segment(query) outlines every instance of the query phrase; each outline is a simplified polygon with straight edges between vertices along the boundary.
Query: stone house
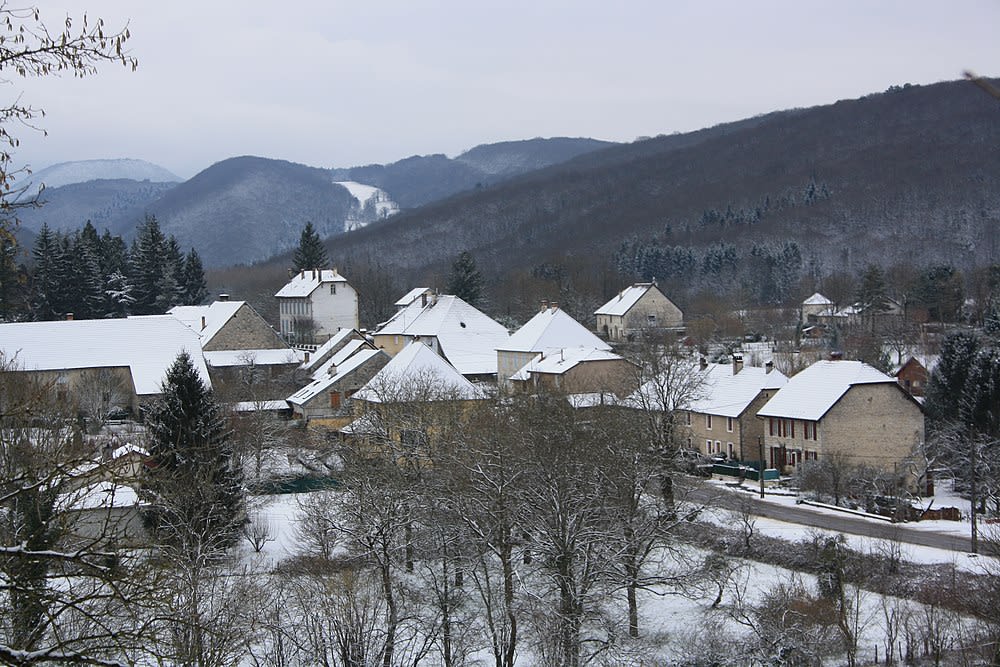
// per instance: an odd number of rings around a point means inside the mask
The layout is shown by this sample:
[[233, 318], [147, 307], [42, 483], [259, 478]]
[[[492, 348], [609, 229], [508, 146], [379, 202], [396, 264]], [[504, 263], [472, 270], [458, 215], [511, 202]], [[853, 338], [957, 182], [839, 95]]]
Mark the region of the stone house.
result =
[[374, 345], [393, 357], [413, 342], [419, 341], [444, 359], [468, 379], [493, 381], [497, 371], [496, 349], [508, 341], [509, 335], [506, 328], [457, 296], [432, 294], [422, 288], [410, 292], [400, 303], [412, 295], [409, 303], [399, 309], [396, 314], [372, 333]]
[[159, 396], [167, 371], [182, 351], [190, 356], [195, 368], [208, 387], [213, 386], [202, 352], [199, 337], [194, 331], [169, 314], [115, 319], [57, 321], [0, 324], [0, 351], [16, 372], [41, 383], [52, 392], [59, 403], [86, 413], [112, 408], [127, 409], [135, 416], [142, 404]]
[[731, 364], [703, 364], [699, 374], [701, 380], [696, 387], [688, 404], [682, 412], [686, 434], [687, 448], [707, 456], [723, 456], [729, 459], [759, 460], [759, 445], [764, 435], [763, 422], [757, 418], [757, 411], [787, 383], [788, 378], [768, 364], [762, 367], [745, 367], [741, 356], [735, 354]]
[[177, 306], [169, 310], [168, 314], [175, 317], [197, 333], [205, 351], [238, 350], [289, 349], [288, 345], [250, 304], [244, 301], [231, 301], [224, 297], [208, 305], [188, 306]]
[[280, 333], [283, 338], [293, 344], [322, 344], [342, 328], [359, 329], [358, 294], [336, 268], [303, 270], [291, 277], [288, 283], [275, 294], [279, 302]]
[[800, 325], [805, 326], [816, 323], [818, 316], [836, 313], [835, 303], [817, 291], [812, 295], [803, 301], [800, 307]]
[[683, 327], [683, 312], [658, 289], [655, 282], [648, 283], [636, 283], [623, 290], [595, 312], [598, 332], [609, 340], [618, 342], [630, 340], [636, 333], [647, 330], [655, 330], [659, 331], [667, 329], [678, 330]]
[[344, 359], [337, 359], [337, 363], [329, 368], [328, 372], [288, 397], [287, 401], [292, 408], [294, 418], [304, 419], [313, 424], [318, 424], [334, 430], [338, 430], [353, 421], [353, 414], [348, 401], [356, 392], [367, 384], [390, 360], [389, 356], [380, 350], [368, 346], [355, 351]]
[[555, 303], [550, 305], [543, 301], [541, 310], [506, 340], [495, 348], [498, 384], [504, 388], [510, 388], [510, 378], [522, 368], [541, 354], [551, 354], [563, 349], [580, 348], [595, 350], [610, 351], [611, 347], [564, 311]]
[[895, 379], [860, 361], [818, 361], [792, 377], [756, 414], [764, 420], [765, 453], [769, 466], [788, 473], [804, 461], [830, 458], [851, 465], [871, 466], [886, 471], [892, 471], [903, 464], [924, 439], [924, 414], [921, 406]]
[[623, 398], [636, 388], [637, 371], [634, 363], [611, 351], [577, 347], [561, 349], [550, 353], [540, 353], [509, 379], [514, 390], [530, 393], [546, 392], [566, 395], [599, 394]]

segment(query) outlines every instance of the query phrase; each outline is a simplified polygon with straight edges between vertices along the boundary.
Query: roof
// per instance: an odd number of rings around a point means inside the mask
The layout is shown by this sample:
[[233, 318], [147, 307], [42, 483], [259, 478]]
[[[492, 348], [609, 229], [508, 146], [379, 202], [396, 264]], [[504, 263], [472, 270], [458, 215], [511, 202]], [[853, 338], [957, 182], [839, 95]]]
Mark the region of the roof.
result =
[[597, 310], [594, 315], [624, 316], [650, 289], [656, 286], [652, 283], [636, 283], [621, 291], [617, 296], [613, 298]]
[[[778, 370], [767, 371], [764, 367], [745, 366], [734, 375], [732, 364], [709, 364], [703, 370], [699, 364], [691, 360], [681, 360], [670, 372], [670, 377], [650, 380], [625, 400], [626, 405], [663, 409], [659, 404], [665, 400], [677, 400], [678, 404], [667, 407], [720, 416], [735, 418], [741, 416], [761, 391], [777, 389], [788, 383], [788, 378]], [[659, 382], [675, 384], [678, 388], [686, 385], [689, 389], [676, 392], [658, 387]]]
[[30, 371], [123, 367], [130, 368], [136, 394], [142, 396], [159, 394], [167, 371], [181, 352], [187, 351], [195, 368], [207, 386], [211, 385], [198, 334], [170, 314], [112, 319], [60, 321], [0, 324], [0, 351], [20, 369]]
[[281, 349], [274, 349], [227, 350], [207, 351], [203, 353], [208, 365], [214, 367], [227, 367], [257, 365], [274, 365], [300, 364], [304, 356], [301, 351], [289, 348]]
[[404, 307], [409, 305], [422, 295], [431, 293], [431, 288], [425, 287], [418, 287], [411, 290], [393, 304], [398, 307]]
[[289, 282], [276, 293], [274, 297], [306, 297], [322, 284], [331, 282], [346, 283], [346, 279], [334, 269], [316, 270], [302, 270], [291, 278]]
[[187, 306], [175, 306], [169, 310], [168, 314], [173, 316], [198, 333], [203, 346], [209, 342], [222, 328], [228, 321], [234, 317], [239, 309], [245, 305], [246, 301], [216, 301], [209, 305]]
[[329, 359], [315, 370], [311, 377], [315, 380], [320, 380], [337, 373], [341, 364], [350, 357], [362, 347], [368, 347], [374, 349], [367, 341], [359, 339], [355, 339], [349, 341], [335, 353], [329, 357]]
[[820, 293], [817, 292], [803, 301], [803, 305], [833, 305], [834, 302], [829, 299]]
[[860, 361], [836, 360], [838, 361], [819, 361], [811, 365], [794, 376], [768, 401], [757, 414], [763, 417], [779, 417], [817, 421], [829, 411], [852, 386], [863, 384], [890, 384], [899, 387], [895, 379]]
[[415, 300], [401, 310], [376, 331], [374, 335], [402, 335], [410, 337], [432, 337], [437, 339], [443, 356], [461, 373], [467, 375], [493, 374], [497, 372], [496, 349], [507, 344], [509, 337], [506, 328], [460, 298], [452, 295], [440, 295], [423, 306], [421, 301]]
[[324, 363], [329, 357], [335, 351], [353, 336], [361, 339], [361, 334], [355, 329], [349, 327], [338, 329], [330, 338], [314, 351], [310, 354], [310, 359], [302, 364], [302, 369], [308, 371]]
[[340, 364], [335, 374], [315, 380], [288, 397], [287, 402], [297, 405], [302, 405], [348, 376], [358, 368], [371, 359], [379, 355], [386, 355], [383, 351], [370, 348], [358, 351]]
[[535, 357], [512, 376], [511, 380], [529, 380], [532, 373], [537, 373], [561, 375], [582, 363], [604, 361], [623, 360], [621, 356], [610, 351], [591, 348], [578, 347], [562, 349], [547, 355], [543, 353]]
[[543, 352], [573, 347], [582, 347], [603, 350], [611, 350], [610, 346], [562, 310], [558, 308], [546, 308], [539, 312], [513, 334], [503, 345], [497, 346], [499, 350], [526, 352]]
[[425, 345], [415, 341], [406, 346], [362, 388], [354, 394], [353, 398], [374, 403], [445, 400], [468, 400], [482, 398], [482, 393], [446, 361]]
[[289, 406], [286, 400], [281, 399], [275, 400], [242, 401], [232, 404], [232, 409], [236, 412], [246, 412], [275, 411], [288, 410]]

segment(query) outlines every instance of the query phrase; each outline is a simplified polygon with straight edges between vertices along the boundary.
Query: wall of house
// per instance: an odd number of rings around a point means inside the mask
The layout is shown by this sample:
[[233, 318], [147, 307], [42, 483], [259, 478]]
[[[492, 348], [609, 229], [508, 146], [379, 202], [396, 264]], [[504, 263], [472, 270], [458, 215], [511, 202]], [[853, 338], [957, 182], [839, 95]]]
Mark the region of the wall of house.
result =
[[[624, 320], [625, 331], [637, 331], [648, 328], [674, 328], [683, 326], [683, 315], [680, 309], [662, 294], [659, 290], [654, 288], [647, 291], [626, 314]], [[655, 321], [651, 320], [650, 316], [654, 317]]]
[[498, 368], [498, 383], [503, 387], [510, 387], [509, 379], [520, 369], [537, 356], [537, 352], [529, 352], [497, 350]]
[[895, 383], [887, 384], [854, 385], [830, 410], [821, 422], [820, 434], [822, 446], [821, 455], [839, 455], [854, 464], [869, 465], [890, 471], [912, 453], [924, 439], [924, 416], [920, 407]]
[[[136, 394], [130, 368], [124, 365], [119, 367], [33, 371], [19, 371], [17, 372], [47, 388], [59, 406], [69, 409], [82, 409], [88, 400], [86, 395], [96, 391], [112, 391], [120, 396], [120, 400], [113, 401], [117, 406], [130, 409], [133, 415], [137, 415], [142, 401]], [[99, 375], [106, 370], [108, 375]]]
[[336, 423], [338, 428], [345, 426], [355, 419], [349, 399], [354, 393], [370, 381], [372, 377], [388, 363], [389, 356], [377, 354], [357, 368], [349, 375], [334, 384], [300, 407], [294, 407], [295, 413], [312, 422], [317, 419], [324, 420], [324, 423]]
[[686, 411], [682, 423], [686, 427], [689, 447], [707, 456], [719, 453], [729, 456], [731, 450], [734, 457], [740, 457], [739, 446], [742, 426], [741, 421], [737, 418], [728, 419], [719, 415], [711, 415], [711, 429], [708, 425], [708, 413]]
[[270, 349], [283, 349], [289, 347], [263, 318], [249, 304], [245, 304], [238, 309], [236, 313], [203, 348], [207, 351], [226, 350]]
[[312, 317], [316, 327], [316, 338], [319, 343], [328, 339], [341, 328], [359, 328], [359, 321], [358, 298], [356, 290], [345, 282], [328, 282], [322, 284], [314, 290], [310, 296], [312, 307]]
[[896, 375], [897, 379], [900, 385], [913, 396], [923, 396], [925, 392], [928, 376], [927, 372], [923, 365], [911, 358]]

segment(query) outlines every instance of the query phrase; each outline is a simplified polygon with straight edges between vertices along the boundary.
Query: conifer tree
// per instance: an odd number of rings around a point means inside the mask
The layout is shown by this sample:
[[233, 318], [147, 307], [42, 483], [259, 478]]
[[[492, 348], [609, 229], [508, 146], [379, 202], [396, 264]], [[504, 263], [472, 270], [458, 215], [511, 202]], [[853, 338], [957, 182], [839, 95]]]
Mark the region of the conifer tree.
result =
[[234, 543], [246, 516], [245, 498], [241, 468], [230, 439], [230, 435], [223, 412], [198, 373], [190, 356], [183, 351], [168, 371], [163, 386], [162, 398], [147, 413], [147, 423], [151, 440], [149, 448], [153, 462], [149, 487], [154, 495], [153, 508], [148, 515], [148, 524], [162, 542], [200, 559], [206, 552], [224, 549]]
[[135, 306], [133, 311], [137, 314], [153, 314], [165, 312], [158, 309], [158, 301], [162, 287], [161, 282], [166, 271], [166, 241], [154, 216], [148, 215], [140, 226], [130, 254], [130, 276], [134, 289]]
[[325, 248], [318, 234], [313, 227], [312, 222], [307, 222], [301, 234], [299, 244], [294, 254], [293, 267], [296, 272], [307, 270], [323, 268], [329, 264], [329, 259]]
[[208, 295], [203, 267], [200, 257], [194, 248], [191, 248], [184, 261], [182, 288], [183, 294], [183, 303], [187, 305], [200, 305]]
[[53, 301], [57, 291], [56, 265], [59, 251], [57, 235], [51, 231], [47, 224], [43, 224], [36, 239], [32, 253], [34, 261], [32, 288], [32, 306], [36, 320], [52, 320], [58, 316]]
[[446, 290], [448, 294], [457, 296], [473, 306], [477, 306], [481, 304], [483, 297], [483, 279], [476, 265], [475, 259], [469, 251], [463, 251], [454, 261]]

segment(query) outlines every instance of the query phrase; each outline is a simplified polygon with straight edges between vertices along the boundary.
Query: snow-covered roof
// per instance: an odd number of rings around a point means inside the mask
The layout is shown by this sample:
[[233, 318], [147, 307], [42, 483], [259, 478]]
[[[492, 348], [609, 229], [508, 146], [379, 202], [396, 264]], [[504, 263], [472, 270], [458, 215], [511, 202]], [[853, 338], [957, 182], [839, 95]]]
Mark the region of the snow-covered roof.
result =
[[204, 356], [209, 366], [216, 367], [227, 367], [257, 365], [265, 366], [276, 365], [300, 364], [305, 354], [298, 350], [289, 348], [281, 349], [274, 349], [227, 350], [205, 351]]
[[576, 347], [574, 348], [567, 348], [545, 354], [541, 353], [516, 372], [510, 379], [526, 381], [530, 379], [532, 373], [537, 373], [561, 375], [582, 363], [592, 362], [621, 360], [623, 357], [611, 351], [591, 348]]
[[426, 287], [418, 287], [411, 290], [393, 304], [398, 307], [404, 307], [409, 305], [419, 298], [422, 294], [431, 294], [431, 289]]
[[129, 367], [137, 395], [142, 396], [159, 394], [167, 371], [181, 352], [186, 351], [206, 386], [211, 386], [198, 335], [171, 314], [112, 319], [39, 322], [0, 324], [0, 351], [20, 369], [30, 371], [51, 371], [94, 368]]
[[349, 341], [342, 348], [328, 358], [326, 362], [317, 368], [311, 376], [313, 380], [321, 380], [337, 373], [339, 366], [343, 363], [362, 347], [368, 347], [373, 349], [367, 341], [359, 339], [354, 339]]
[[115, 507], [133, 507], [140, 504], [138, 496], [133, 488], [111, 481], [103, 480], [60, 495], [57, 501], [58, 506], [67, 511], [76, 511], [92, 509], [109, 509]]
[[597, 310], [594, 315], [622, 316], [626, 314], [638, 301], [643, 296], [654, 287], [654, 283], [636, 283], [626, 288]]
[[376, 331], [376, 335], [404, 335], [410, 337], [436, 337], [442, 354], [464, 376], [497, 373], [496, 349], [506, 345], [509, 338], [506, 328], [460, 298], [452, 295], [440, 295], [423, 306], [421, 301], [415, 300], [401, 310]]
[[482, 393], [450, 364], [425, 345], [415, 341], [406, 346], [362, 388], [354, 394], [353, 398], [374, 403], [464, 399], [482, 399]]
[[187, 306], [175, 306], [169, 310], [168, 314], [173, 316], [198, 333], [203, 346], [208, 343], [237, 312], [247, 302], [243, 301], [216, 301], [209, 305]]
[[541, 310], [519, 329], [502, 345], [496, 347], [500, 350], [523, 352], [543, 352], [572, 347], [583, 347], [610, 351], [610, 346], [558, 307]]
[[325, 362], [329, 356], [347, 341], [354, 337], [360, 338], [360, 334], [354, 328], [341, 328], [310, 355], [310, 359], [302, 364], [302, 370], [309, 371], [315, 368]]
[[346, 283], [346, 279], [334, 269], [314, 270], [302, 270], [291, 278], [289, 282], [276, 293], [274, 297], [306, 297], [322, 284], [333, 282]]
[[274, 400], [252, 401], [243, 401], [232, 404], [232, 408], [236, 412], [278, 411], [283, 410], [288, 410], [289, 408], [287, 401], [283, 399], [278, 399]]
[[[693, 360], [678, 361], [667, 377], [649, 380], [623, 402], [629, 406], [663, 409], [662, 401], [676, 399], [679, 404], [666, 407], [673, 409], [685, 409], [695, 412], [735, 418], [740, 416], [761, 391], [777, 389], [788, 383], [788, 377], [776, 370], [767, 371], [764, 367], [743, 366], [735, 375], [733, 364], [709, 364], [703, 369]], [[670, 383], [687, 389], [675, 391], [668, 387]]]
[[837, 360], [835, 361], [818, 361], [792, 377], [763, 407], [757, 414], [763, 417], [780, 417], [813, 421], [817, 421], [830, 410], [853, 385], [889, 383], [898, 386], [895, 379], [860, 361]]
[[805, 300], [803, 301], [803, 305], [833, 305], [834, 302], [829, 299], [820, 293], [816, 292]]
[[600, 406], [611, 406], [619, 404], [619, 399], [611, 392], [591, 392], [587, 393], [569, 394], [566, 398], [571, 406], [578, 409], [583, 408], [588, 408]]
[[134, 453], [143, 457], [148, 457], [150, 453], [146, 449], [132, 443], [126, 443], [114, 449], [110, 458], [113, 460]]
[[374, 357], [385, 354], [383, 351], [369, 348], [358, 351], [337, 366], [336, 374], [315, 380], [288, 397], [287, 401], [295, 405], [302, 405], [348, 376], [359, 367]]

